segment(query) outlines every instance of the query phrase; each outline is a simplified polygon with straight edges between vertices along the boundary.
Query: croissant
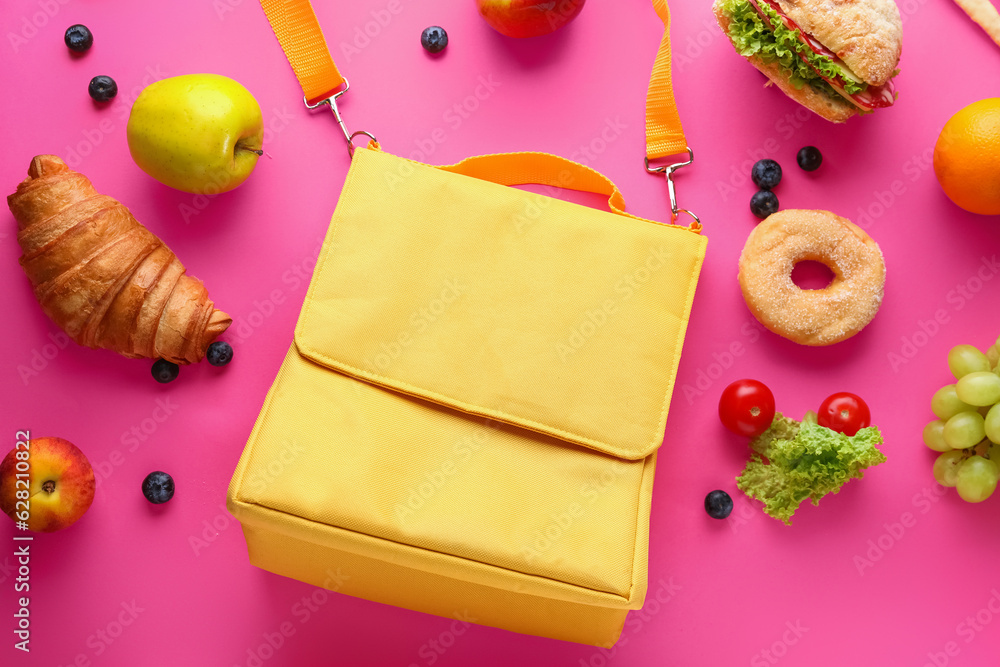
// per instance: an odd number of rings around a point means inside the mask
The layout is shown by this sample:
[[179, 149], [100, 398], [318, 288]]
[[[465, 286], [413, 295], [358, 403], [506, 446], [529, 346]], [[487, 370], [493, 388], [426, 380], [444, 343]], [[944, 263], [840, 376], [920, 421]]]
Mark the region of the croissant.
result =
[[229, 315], [215, 308], [202, 282], [191, 276], [169, 248], [133, 217], [129, 210], [114, 198], [99, 194], [85, 175], [71, 170], [57, 155], [40, 155], [32, 158], [27, 177], [6, 200], [18, 224], [18, 240], [23, 254], [19, 261], [44, 312], [77, 343], [92, 348], [110, 349], [130, 358], [163, 358], [180, 365], [202, 360], [209, 345], [232, 323]]

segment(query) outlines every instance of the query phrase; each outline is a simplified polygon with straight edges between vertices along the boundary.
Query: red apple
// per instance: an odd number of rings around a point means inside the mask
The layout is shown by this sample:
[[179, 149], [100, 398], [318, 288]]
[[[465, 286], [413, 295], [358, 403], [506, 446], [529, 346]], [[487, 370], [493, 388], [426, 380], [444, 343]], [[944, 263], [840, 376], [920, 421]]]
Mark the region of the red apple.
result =
[[77, 521], [88, 509], [92, 503], [95, 491], [95, 477], [90, 463], [81, 450], [65, 439], [53, 437], [31, 438], [27, 450], [18, 445], [9, 452], [0, 464], [0, 509], [15, 521], [25, 520], [30, 530], [38, 532], [52, 532], [67, 527]]
[[506, 36], [518, 38], [534, 37], [550, 33], [571, 21], [583, 8], [585, 0], [476, 0], [479, 12], [490, 26]]

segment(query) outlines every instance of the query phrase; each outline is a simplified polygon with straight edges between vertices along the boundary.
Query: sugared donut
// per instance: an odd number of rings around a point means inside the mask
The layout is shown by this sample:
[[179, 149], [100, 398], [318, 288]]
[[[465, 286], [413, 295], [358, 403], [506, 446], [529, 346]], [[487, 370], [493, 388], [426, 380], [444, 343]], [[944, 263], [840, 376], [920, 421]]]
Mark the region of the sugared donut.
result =
[[[853, 336], [872, 320], [884, 297], [885, 267], [881, 250], [870, 236], [849, 220], [824, 210], [787, 209], [773, 214], [757, 225], [748, 237], [739, 261], [739, 281], [745, 301], [756, 319], [771, 331], [800, 344], [815, 346], [831, 345]], [[829, 267], [835, 276], [825, 289], [803, 290], [793, 283], [791, 273], [796, 263], [807, 260], [817, 261]]]

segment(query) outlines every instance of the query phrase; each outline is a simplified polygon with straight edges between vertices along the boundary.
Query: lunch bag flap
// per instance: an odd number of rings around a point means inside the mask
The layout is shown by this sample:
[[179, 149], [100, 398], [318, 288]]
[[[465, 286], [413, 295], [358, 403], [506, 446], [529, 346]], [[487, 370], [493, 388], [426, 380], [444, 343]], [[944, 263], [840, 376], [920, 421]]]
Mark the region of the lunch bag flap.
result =
[[[368, 382], [465, 412], [526, 428], [624, 459], [644, 459], [660, 445], [684, 335], [707, 241], [694, 229], [658, 223], [626, 214], [620, 193], [605, 177], [586, 167], [551, 155], [523, 153], [473, 158], [448, 167], [433, 167], [386, 154], [373, 145], [356, 151], [299, 319], [294, 339], [300, 353], [314, 362]], [[594, 209], [504, 185], [530, 182], [610, 194], [611, 211]]]

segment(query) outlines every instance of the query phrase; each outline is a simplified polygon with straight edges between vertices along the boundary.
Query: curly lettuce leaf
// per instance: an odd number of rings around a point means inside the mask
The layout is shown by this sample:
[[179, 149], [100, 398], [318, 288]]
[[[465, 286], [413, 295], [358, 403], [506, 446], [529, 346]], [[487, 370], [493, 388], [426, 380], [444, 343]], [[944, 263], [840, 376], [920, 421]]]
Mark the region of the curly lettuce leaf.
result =
[[[777, 12], [763, 0], [758, 3], [775, 29], [771, 30], [751, 4], [745, 0], [727, 0], [723, 5], [723, 9], [730, 17], [729, 37], [737, 51], [744, 57], [757, 56], [769, 63], [776, 61], [790, 74], [790, 81], [797, 90], [807, 83], [834, 96], [839, 94], [811, 68], [810, 64], [825, 76], [832, 79], [842, 76], [845, 83], [843, 87], [848, 94], [864, 91], [868, 86], [845, 75], [842, 68], [830, 58], [816, 53], [799, 38], [800, 30], [789, 30], [781, 20]], [[808, 59], [809, 65], [798, 56], [802, 54]]]
[[878, 428], [874, 426], [860, 429], [855, 436], [848, 436], [819, 425], [807, 417], [803, 422], [797, 422], [777, 413], [770, 428], [751, 442], [753, 453], [742, 474], [737, 477], [737, 487], [750, 497], [764, 502], [765, 513], [790, 525], [792, 516], [802, 502], [808, 498], [816, 506], [824, 495], [837, 492], [850, 478], [863, 478], [863, 470], [886, 461], [886, 457], [875, 447], [884, 442]]

